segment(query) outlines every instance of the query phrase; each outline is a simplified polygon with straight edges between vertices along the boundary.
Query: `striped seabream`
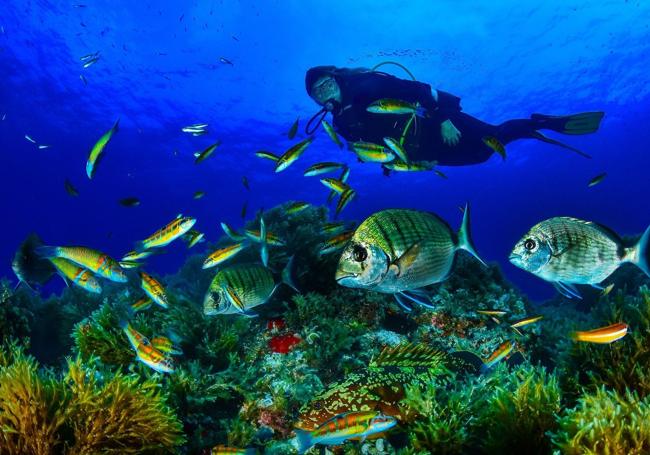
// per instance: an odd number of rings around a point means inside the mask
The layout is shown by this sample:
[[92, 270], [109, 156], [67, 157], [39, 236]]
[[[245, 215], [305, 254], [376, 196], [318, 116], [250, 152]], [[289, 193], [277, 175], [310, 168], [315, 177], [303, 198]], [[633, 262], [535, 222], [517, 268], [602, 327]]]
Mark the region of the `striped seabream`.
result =
[[650, 226], [637, 243], [628, 247], [617, 234], [608, 228], [596, 223], [568, 217], [556, 217], [538, 223], [516, 244], [510, 256], [510, 261], [515, 265], [553, 284], [560, 293], [570, 298], [574, 297], [581, 298], [575, 284], [590, 285], [602, 290], [600, 284], [624, 263], [633, 263], [650, 277], [649, 254]]
[[[249, 310], [268, 301], [276, 288], [276, 284], [272, 272], [268, 268], [258, 264], [239, 264], [220, 270], [214, 277], [204, 299], [204, 314], [208, 315], [225, 314], [244, 314], [252, 316]], [[237, 302], [234, 306], [233, 301]]]
[[431, 213], [410, 210], [392, 209], [377, 212], [363, 221], [354, 234], [341, 256], [336, 274], [337, 283], [347, 287], [362, 288], [379, 292], [395, 294], [411, 291], [442, 281], [449, 275], [457, 250], [465, 250], [480, 260], [472, 244], [469, 227], [469, 208], [465, 209], [461, 230], [456, 235], [447, 223], [439, 217]]

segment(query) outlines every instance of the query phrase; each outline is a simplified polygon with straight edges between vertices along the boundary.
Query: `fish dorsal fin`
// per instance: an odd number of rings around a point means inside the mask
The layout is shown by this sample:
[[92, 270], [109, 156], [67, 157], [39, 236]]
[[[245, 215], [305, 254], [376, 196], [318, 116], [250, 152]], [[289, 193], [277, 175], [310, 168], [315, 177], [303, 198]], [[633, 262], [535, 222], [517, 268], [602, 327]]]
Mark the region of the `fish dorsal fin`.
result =
[[445, 353], [423, 344], [404, 343], [393, 347], [386, 347], [377, 357], [370, 362], [370, 368], [393, 366], [400, 367], [407, 367], [420, 366], [432, 368], [442, 366], [446, 357]]
[[398, 277], [414, 263], [418, 256], [421, 250], [422, 243], [421, 241], [413, 244], [408, 249], [404, 251], [401, 256], [392, 262], [390, 269], [394, 271], [395, 275]]

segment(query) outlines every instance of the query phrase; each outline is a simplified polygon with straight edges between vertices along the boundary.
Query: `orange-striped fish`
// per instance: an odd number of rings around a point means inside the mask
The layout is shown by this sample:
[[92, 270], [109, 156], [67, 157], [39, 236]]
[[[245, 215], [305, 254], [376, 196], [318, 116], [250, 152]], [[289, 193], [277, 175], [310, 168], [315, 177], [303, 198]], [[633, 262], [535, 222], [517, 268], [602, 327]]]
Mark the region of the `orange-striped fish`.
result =
[[577, 331], [572, 333], [572, 337], [575, 341], [579, 341], [602, 344], [609, 344], [622, 338], [628, 333], [628, 325], [621, 322], [620, 323], [616, 323], [609, 326], [586, 331]]
[[206, 259], [203, 264], [202, 268], [206, 269], [214, 267], [228, 260], [236, 255], [248, 246], [248, 244], [244, 242], [234, 244], [218, 249], [210, 254]]
[[376, 411], [362, 411], [360, 412], [351, 412], [339, 415], [325, 422], [314, 430], [310, 431], [299, 429], [295, 429], [297, 443], [299, 454], [303, 454], [312, 447], [317, 444], [326, 445], [339, 445], [348, 440], [355, 439], [365, 440], [368, 436], [384, 433], [394, 427], [397, 423], [396, 417], [383, 415]]
[[69, 285], [69, 281], [85, 290], [95, 293], [101, 293], [102, 289], [98, 281], [92, 273], [88, 270], [66, 259], [55, 257], [49, 259], [56, 269], [67, 285]]
[[150, 345], [139, 344], [136, 349], [136, 355], [138, 359], [146, 365], [158, 372], [163, 373], [170, 373], [174, 371], [174, 365], [171, 359], [159, 350]]
[[173, 343], [170, 338], [163, 336], [158, 336], [151, 339], [151, 345], [155, 348], [164, 353], [172, 355], [181, 355], [182, 351], [177, 347]]
[[486, 372], [496, 364], [508, 356], [514, 350], [515, 344], [510, 341], [505, 341], [483, 362], [483, 366], [481, 368], [481, 372]]
[[168, 308], [168, 299], [164, 288], [161, 283], [143, 271], [140, 272], [141, 280], [141, 288], [153, 302], [160, 306], [164, 308]]
[[136, 250], [138, 251], [142, 251], [167, 245], [176, 239], [186, 234], [193, 227], [196, 222], [195, 218], [179, 216], [171, 222], [151, 235], [141, 242], [137, 243]]
[[143, 311], [147, 309], [153, 304], [153, 300], [146, 296], [140, 299], [131, 305], [131, 309], [135, 312], [139, 311]]
[[151, 344], [148, 338], [133, 328], [130, 323], [121, 320], [120, 325], [122, 329], [130, 343], [133, 348], [136, 349], [141, 345], [149, 345]]
[[117, 261], [102, 252], [89, 248], [77, 246], [67, 247], [42, 246], [36, 249], [36, 253], [40, 256], [46, 258], [63, 258], [73, 262], [89, 270], [95, 274], [103, 277], [115, 282], [127, 282], [126, 274]]
[[353, 236], [355, 231], [353, 230], [348, 230], [332, 237], [325, 241], [319, 252], [320, 255], [325, 255], [343, 248]]

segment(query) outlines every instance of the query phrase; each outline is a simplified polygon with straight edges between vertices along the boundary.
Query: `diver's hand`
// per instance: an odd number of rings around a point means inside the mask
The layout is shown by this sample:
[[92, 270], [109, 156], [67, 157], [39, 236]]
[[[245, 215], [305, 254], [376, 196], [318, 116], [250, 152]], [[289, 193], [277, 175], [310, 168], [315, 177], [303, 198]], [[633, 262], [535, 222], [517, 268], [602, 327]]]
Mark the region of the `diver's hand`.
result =
[[462, 135], [460, 131], [454, 126], [450, 119], [448, 119], [441, 123], [441, 134], [443, 141], [446, 145], [453, 146], [457, 145]]

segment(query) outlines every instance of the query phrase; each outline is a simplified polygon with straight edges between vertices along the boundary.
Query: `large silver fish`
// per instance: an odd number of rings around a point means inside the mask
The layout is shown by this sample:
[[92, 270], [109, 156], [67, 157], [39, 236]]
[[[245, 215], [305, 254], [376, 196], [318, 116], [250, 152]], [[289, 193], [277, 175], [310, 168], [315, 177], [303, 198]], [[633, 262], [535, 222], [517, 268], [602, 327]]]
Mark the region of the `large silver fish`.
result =
[[650, 276], [650, 270], [648, 262], [648, 248], [650, 240], [650, 226], [634, 246], [626, 247], [620, 236], [608, 228], [596, 223], [568, 217], [556, 217], [541, 222], [533, 227], [515, 246], [510, 256], [510, 261], [516, 266], [552, 283], [560, 293], [570, 298], [580, 298], [580, 293], [574, 285], [579, 284], [589, 285], [601, 289], [600, 284], [625, 262], [633, 263]]
[[335, 278], [339, 284], [347, 287], [362, 288], [384, 293], [394, 294], [397, 300], [405, 309], [410, 310], [403, 297], [425, 306], [429, 306], [419, 289], [429, 285], [443, 281], [449, 275], [457, 250], [465, 250], [482, 262], [475, 250], [471, 240], [469, 224], [469, 207], [466, 207], [462, 224], [458, 234], [455, 234], [447, 223], [435, 214], [411, 210], [391, 209], [375, 213], [362, 222], [355, 232], [341, 256]]

